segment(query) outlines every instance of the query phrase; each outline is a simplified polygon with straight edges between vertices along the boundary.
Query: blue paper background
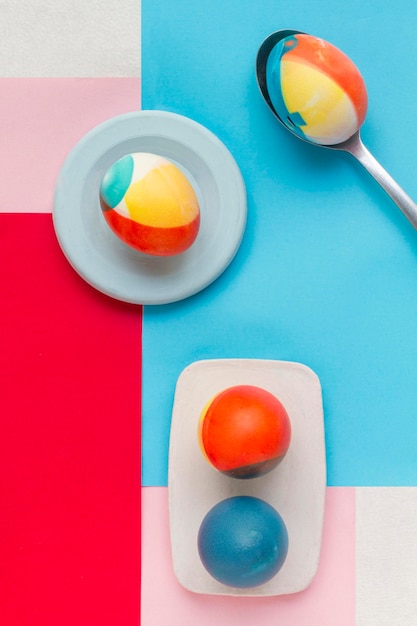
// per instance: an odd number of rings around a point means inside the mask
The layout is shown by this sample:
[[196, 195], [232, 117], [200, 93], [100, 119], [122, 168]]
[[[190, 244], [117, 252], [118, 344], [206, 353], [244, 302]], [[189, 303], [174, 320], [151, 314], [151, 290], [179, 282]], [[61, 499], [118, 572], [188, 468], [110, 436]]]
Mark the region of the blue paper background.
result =
[[348, 54], [361, 70], [369, 90], [369, 108], [362, 135], [365, 144], [411, 196], [417, 197], [416, 105], [417, 101], [417, 40], [415, 33], [417, 9], [413, 0], [390, 2], [295, 1], [288, 3], [274, 1], [216, 0], [206, 3], [181, 0], [142, 0], [142, 108], [167, 110], [185, 115], [208, 127], [226, 144], [240, 166], [248, 192], [248, 224], [242, 245], [230, 268], [211, 286], [196, 296], [172, 305], [145, 308], [143, 334], [143, 485], [166, 485], [170, 419], [176, 380], [184, 367], [197, 359], [232, 357], [268, 358], [304, 362], [319, 375], [323, 388], [329, 485], [417, 485], [417, 233], [374, 181], [351, 156], [307, 145], [293, 137], [277, 123], [259, 94], [254, 71], [257, 50], [264, 38], [277, 29], [294, 28], [328, 39]]

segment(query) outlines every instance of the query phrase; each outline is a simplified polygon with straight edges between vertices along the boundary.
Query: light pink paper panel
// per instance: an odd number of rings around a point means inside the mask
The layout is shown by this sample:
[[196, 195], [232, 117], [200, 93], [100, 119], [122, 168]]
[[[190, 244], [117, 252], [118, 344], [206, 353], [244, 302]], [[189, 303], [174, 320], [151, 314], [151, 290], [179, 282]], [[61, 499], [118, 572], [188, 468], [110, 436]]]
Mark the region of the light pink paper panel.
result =
[[265, 598], [241, 598], [195, 594], [186, 590], [177, 582], [172, 569], [168, 514], [168, 489], [148, 487], [142, 489], [142, 565], [141, 626], [181, 626], [192, 624], [211, 626], [216, 623], [229, 626], [315, 626], [353, 626], [355, 622], [355, 488], [327, 488], [322, 550], [318, 573], [310, 587], [301, 593], [285, 596]]
[[0, 130], [1, 134], [0, 157], [1, 178], [3, 182], [0, 186], [0, 212], [43, 213], [52, 211], [54, 189], [59, 171], [67, 154], [86, 132], [110, 117], [140, 109], [140, 81], [136, 78], [101, 78], [25, 79], [3, 78], [0, 82], [1, 91], [0, 106]]

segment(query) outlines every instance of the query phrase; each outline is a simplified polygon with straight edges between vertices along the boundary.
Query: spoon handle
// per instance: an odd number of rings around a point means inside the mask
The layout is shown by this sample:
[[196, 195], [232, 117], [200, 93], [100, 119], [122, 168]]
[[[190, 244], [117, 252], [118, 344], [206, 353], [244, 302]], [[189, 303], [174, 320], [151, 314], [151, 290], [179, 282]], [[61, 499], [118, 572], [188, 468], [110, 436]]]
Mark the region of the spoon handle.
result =
[[357, 159], [366, 170], [367, 170], [386, 192], [401, 210], [413, 226], [417, 229], [417, 205], [379, 163], [363, 144], [357, 132], [351, 139], [342, 144], [344, 150], [348, 152]]

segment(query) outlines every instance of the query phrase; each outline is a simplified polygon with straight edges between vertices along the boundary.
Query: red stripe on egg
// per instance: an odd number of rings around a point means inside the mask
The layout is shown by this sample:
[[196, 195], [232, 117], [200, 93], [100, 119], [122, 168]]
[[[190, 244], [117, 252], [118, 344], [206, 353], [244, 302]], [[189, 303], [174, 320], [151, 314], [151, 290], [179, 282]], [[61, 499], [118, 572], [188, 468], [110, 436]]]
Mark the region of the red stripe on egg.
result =
[[109, 226], [117, 236], [130, 246], [140, 250], [145, 253], [157, 256], [169, 256], [181, 253], [190, 247], [197, 237], [200, 223], [200, 217], [199, 213], [191, 222], [179, 226], [167, 228], [156, 227], [145, 225], [123, 216], [106, 206], [102, 201], [103, 214]]

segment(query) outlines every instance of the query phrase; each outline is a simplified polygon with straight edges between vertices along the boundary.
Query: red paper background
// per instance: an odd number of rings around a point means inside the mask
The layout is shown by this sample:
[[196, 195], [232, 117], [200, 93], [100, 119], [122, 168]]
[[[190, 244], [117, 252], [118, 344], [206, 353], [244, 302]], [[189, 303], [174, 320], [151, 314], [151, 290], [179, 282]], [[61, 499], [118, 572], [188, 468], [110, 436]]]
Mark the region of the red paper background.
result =
[[58, 246], [50, 214], [0, 214], [0, 279], [2, 318], [0, 360], [1, 384], [0, 411], [0, 622], [6, 626], [132, 626], [139, 623], [140, 563], [140, 435], [141, 308], [114, 301], [91, 288], [71, 269]]

